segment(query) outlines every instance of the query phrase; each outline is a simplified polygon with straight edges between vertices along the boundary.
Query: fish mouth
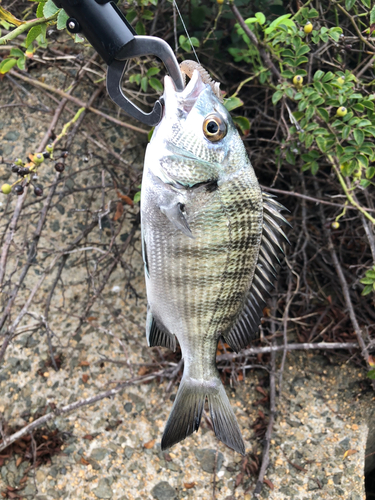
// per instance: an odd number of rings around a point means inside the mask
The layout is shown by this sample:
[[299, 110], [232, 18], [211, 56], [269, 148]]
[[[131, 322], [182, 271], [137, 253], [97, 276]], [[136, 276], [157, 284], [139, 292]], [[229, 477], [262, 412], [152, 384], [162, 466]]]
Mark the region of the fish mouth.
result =
[[193, 75], [183, 91], [177, 93], [176, 87], [171, 77], [167, 75], [164, 79], [164, 99], [167, 110], [169, 102], [175, 103], [175, 107], [179, 108], [188, 113], [192, 108], [202, 92], [206, 89], [207, 85], [203, 81], [201, 76], [198, 70], [194, 70]]

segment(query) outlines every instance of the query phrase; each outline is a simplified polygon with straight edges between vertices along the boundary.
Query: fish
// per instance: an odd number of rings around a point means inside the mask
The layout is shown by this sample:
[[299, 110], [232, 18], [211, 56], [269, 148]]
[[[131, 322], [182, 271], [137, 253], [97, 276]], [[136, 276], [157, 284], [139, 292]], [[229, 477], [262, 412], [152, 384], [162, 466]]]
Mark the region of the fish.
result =
[[210, 83], [206, 83], [200, 72], [195, 69], [183, 91], [178, 93], [170, 76], [165, 76], [163, 97], [164, 109], [161, 121], [156, 127], [146, 150], [141, 191], [141, 234], [147, 296], [146, 336], [149, 346], [163, 346], [175, 351], [178, 341], [184, 363], [183, 375], [161, 441], [161, 449], [166, 449], [181, 441], [199, 429], [203, 411], [207, 400], [213, 428], [217, 438], [235, 451], [245, 455], [245, 446], [239, 426], [216, 367], [217, 345], [221, 337], [236, 353], [244, 348], [257, 336], [267, 293], [273, 285], [282, 248], [281, 240], [288, 239], [282, 228], [288, 222], [280, 212], [285, 208], [272, 196], [261, 189], [242, 140], [228, 112]]

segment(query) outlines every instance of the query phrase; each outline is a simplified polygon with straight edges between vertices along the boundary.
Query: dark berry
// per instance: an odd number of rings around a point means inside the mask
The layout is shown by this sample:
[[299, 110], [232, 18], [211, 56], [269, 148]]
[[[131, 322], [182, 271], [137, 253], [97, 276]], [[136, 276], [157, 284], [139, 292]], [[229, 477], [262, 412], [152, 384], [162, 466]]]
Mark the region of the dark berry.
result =
[[66, 158], [68, 155], [69, 154], [68, 151], [65, 151], [61, 153], [61, 158]]
[[24, 190], [23, 186], [19, 185], [16, 185], [14, 189], [14, 191], [15, 191], [17, 195], [22, 195], [24, 191]]
[[20, 167], [18, 171], [19, 175], [24, 176], [30, 173], [28, 168], [24, 168]]
[[11, 168], [12, 172], [17, 173], [19, 172], [19, 166], [18, 166], [14, 164], [11, 166]]
[[41, 186], [35, 186], [34, 189], [34, 194], [37, 196], [42, 196], [43, 194], [43, 190]]
[[46, 151], [42, 153], [44, 154], [43, 155], [44, 159], [46, 159], [50, 158], [50, 152]]
[[63, 163], [59, 162], [55, 164], [55, 170], [58, 172], [63, 172], [65, 168], [65, 165]]

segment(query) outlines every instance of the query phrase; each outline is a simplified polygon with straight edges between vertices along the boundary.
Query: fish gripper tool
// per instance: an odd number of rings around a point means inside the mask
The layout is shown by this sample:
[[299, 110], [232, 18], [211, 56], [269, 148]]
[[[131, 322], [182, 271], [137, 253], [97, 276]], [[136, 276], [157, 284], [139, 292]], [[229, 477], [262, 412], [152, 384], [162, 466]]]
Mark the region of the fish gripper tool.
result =
[[125, 96], [121, 84], [129, 59], [135, 57], [153, 55], [159, 58], [165, 65], [178, 91], [182, 91], [184, 87], [182, 75], [176, 58], [169, 44], [160, 38], [151, 36], [141, 36], [137, 34], [113, 1], [107, 0], [53, 0], [57, 7], [63, 8], [69, 17], [66, 24], [67, 30], [71, 33], [78, 33], [84, 36], [104, 60], [108, 66], [107, 73], [107, 91], [112, 100], [130, 116], [149, 126], [156, 126], [162, 118], [162, 102], [157, 99], [152, 110], [149, 114], [144, 112]]

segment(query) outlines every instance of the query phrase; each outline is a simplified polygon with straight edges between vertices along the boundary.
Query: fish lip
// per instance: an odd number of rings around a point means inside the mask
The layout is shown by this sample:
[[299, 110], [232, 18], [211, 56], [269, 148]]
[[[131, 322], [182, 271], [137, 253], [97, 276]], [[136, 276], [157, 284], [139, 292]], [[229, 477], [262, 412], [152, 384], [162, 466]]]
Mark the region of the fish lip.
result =
[[183, 90], [178, 93], [173, 80], [168, 74], [164, 78], [164, 94], [166, 97], [166, 99], [169, 94], [173, 94], [177, 97], [178, 101], [183, 102], [184, 100], [197, 99], [200, 94], [208, 85], [204, 84], [201, 76], [198, 70], [194, 70], [193, 74], [190, 80]]

